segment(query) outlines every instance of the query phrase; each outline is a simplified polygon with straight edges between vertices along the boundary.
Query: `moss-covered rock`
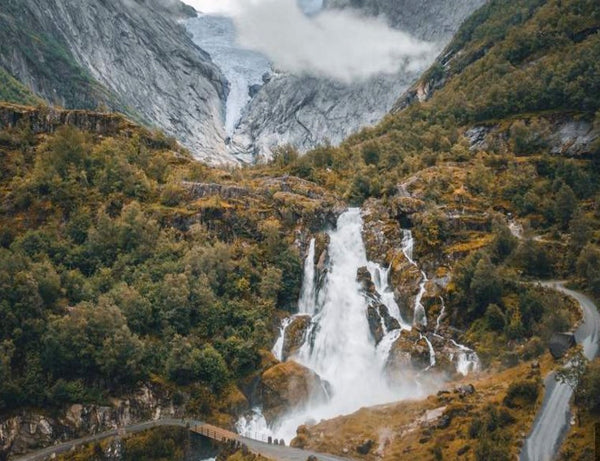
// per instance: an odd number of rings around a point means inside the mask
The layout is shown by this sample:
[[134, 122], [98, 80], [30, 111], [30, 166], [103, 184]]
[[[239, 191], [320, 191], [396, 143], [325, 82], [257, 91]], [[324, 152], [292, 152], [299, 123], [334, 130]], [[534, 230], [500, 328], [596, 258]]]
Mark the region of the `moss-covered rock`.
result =
[[283, 343], [282, 358], [284, 360], [294, 355], [304, 343], [306, 338], [306, 334], [311, 323], [311, 317], [307, 315], [297, 315], [292, 320], [285, 330], [285, 335]]
[[311, 370], [293, 361], [288, 361], [275, 366], [263, 373], [259, 387], [260, 396], [263, 404], [263, 413], [268, 422], [272, 422], [289, 410], [301, 408], [309, 402], [327, 399], [326, 384], [318, 375]]

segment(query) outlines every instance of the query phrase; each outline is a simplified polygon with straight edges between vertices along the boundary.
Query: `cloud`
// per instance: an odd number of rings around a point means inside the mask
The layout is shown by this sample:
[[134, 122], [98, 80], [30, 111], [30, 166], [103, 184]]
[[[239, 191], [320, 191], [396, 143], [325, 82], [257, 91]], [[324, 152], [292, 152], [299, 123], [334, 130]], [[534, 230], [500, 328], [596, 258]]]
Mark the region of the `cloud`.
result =
[[323, 0], [183, 0], [201, 12], [231, 16], [235, 21], [240, 46], [260, 52], [269, 58], [276, 69], [294, 74], [306, 74], [329, 78], [347, 83], [368, 78], [381, 73], [394, 73], [404, 68], [408, 70], [419, 70], [429, 66], [438, 50], [434, 45], [414, 38], [403, 32], [393, 29], [381, 18], [368, 18], [350, 10], [325, 10], [316, 15], [305, 15], [319, 9]]
[[404, 67], [413, 70], [424, 68], [432, 61], [436, 50], [432, 44], [420, 41], [400, 31], [390, 28], [382, 19], [361, 17], [355, 12], [326, 10], [315, 16], [305, 16], [295, 0], [238, 0], [232, 12], [238, 31], [240, 45], [261, 52], [270, 58], [275, 68], [295, 74], [308, 74], [327, 77], [344, 82], [363, 80], [380, 73], [393, 73]]

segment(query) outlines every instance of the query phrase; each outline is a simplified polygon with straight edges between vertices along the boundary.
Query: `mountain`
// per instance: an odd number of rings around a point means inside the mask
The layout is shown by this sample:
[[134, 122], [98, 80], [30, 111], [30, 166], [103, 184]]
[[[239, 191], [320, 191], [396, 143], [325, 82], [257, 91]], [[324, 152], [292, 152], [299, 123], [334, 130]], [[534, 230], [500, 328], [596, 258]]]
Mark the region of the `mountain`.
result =
[[208, 55], [196, 47], [177, 21], [195, 12], [177, 1], [146, 0], [142, 1], [126, 0], [86, 1], [52, 0], [46, 2], [5, 0], [0, 7], [0, 67], [46, 101], [68, 108], [94, 108], [103, 106], [123, 112], [150, 126], [159, 127], [170, 135], [175, 136], [201, 158], [211, 161], [232, 161], [225, 150], [222, 123], [222, 109], [228, 90], [226, 81]]
[[[111, 0], [100, 4], [89, 1], [52, 0], [41, 4], [32, 0], [19, 1], [7, 0], [0, 11], [1, 33], [0, 70], [47, 102], [68, 108], [92, 109], [102, 107], [122, 112], [149, 126], [159, 127], [182, 142], [199, 158], [213, 163], [270, 158], [278, 145], [289, 144], [304, 152], [327, 141], [336, 145], [362, 127], [373, 125], [389, 112], [397, 98], [421, 74], [418, 69], [405, 69], [393, 74], [382, 74], [356, 83], [343, 83], [330, 78], [275, 73], [257, 92], [242, 113], [235, 129], [226, 128], [229, 90], [233, 89], [233, 98], [238, 98], [236, 82], [229, 82], [208, 54], [193, 43], [179, 22], [197, 14], [177, 0]], [[367, 16], [386, 15], [391, 25], [420, 38], [436, 42], [442, 48], [465, 17], [482, 4], [483, 0], [464, 0], [459, 2], [434, 2], [426, 8], [406, 6], [411, 14], [400, 14], [403, 9], [394, 2], [355, 5], [351, 3], [333, 2], [326, 8], [352, 7], [357, 13]], [[30, 102], [13, 89], [5, 100]], [[317, 12], [322, 2], [309, 2], [305, 6], [308, 12]]]
[[[256, 158], [272, 158], [274, 148], [283, 144], [290, 144], [303, 153], [320, 144], [330, 143], [336, 145], [360, 128], [373, 125], [384, 117], [391, 109], [398, 98], [420, 74], [419, 70], [403, 69], [397, 73], [379, 75], [354, 83], [345, 83], [322, 77], [283, 74], [275, 76], [263, 86], [247, 107], [232, 137], [232, 152], [249, 156]], [[324, 3], [329, 8], [350, 8], [367, 16], [385, 15], [392, 26], [421, 39], [435, 42], [440, 49], [444, 47], [465, 18], [483, 4], [485, 0], [474, 0], [419, 2], [385, 0], [377, 2], [357, 2], [333, 1]]]

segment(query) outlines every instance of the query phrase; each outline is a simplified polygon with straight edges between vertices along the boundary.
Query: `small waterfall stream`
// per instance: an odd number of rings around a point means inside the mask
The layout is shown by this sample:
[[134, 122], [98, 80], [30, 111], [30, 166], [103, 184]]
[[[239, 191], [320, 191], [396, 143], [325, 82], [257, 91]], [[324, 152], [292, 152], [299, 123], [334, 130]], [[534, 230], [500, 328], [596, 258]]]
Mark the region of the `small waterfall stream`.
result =
[[310, 242], [308, 251], [304, 266], [304, 272], [302, 289], [298, 305], [298, 312], [301, 314], [307, 314], [312, 315], [315, 313], [316, 305], [316, 296], [315, 265], [314, 261], [315, 257], [315, 240], [313, 237]]
[[419, 291], [416, 297], [414, 311], [414, 324], [426, 326], [427, 324], [427, 318], [424, 306], [421, 301], [426, 292], [426, 285], [428, 281], [426, 273], [422, 270], [421, 270], [416, 262], [413, 258], [414, 242], [414, 238], [410, 230], [404, 229], [403, 232], [404, 234], [402, 242], [403, 252], [406, 257], [412, 265], [416, 267], [421, 273], [422, 279], [419, 286]]

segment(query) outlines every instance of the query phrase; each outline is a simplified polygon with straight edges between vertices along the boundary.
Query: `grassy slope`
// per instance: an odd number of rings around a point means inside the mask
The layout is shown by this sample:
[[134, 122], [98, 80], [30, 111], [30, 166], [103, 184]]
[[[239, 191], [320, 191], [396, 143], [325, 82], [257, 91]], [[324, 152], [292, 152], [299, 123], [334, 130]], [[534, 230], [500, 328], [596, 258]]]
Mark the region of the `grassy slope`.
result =
[[0, 67], [0, 101], [5, 101], [20, 104], [33, 105], [41, 101], [38, 97], [33, 94], [30, 90], [13, 77], [6, 71]]

